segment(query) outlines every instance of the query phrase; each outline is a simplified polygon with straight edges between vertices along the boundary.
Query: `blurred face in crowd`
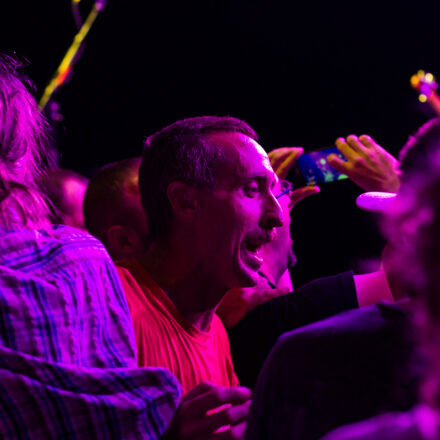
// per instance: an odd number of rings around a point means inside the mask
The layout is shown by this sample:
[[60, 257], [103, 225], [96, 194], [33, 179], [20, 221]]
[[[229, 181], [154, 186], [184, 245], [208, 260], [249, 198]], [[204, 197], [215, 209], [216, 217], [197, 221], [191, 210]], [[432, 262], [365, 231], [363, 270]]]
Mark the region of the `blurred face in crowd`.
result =
[[60, 206], [59, 214], [62, 224], [72, 226], [81, 229], [85, 229], [83, 211], [83, 202], [85, 193], [87, 186], [85, 182], [72, 178], [68, 178], [62, 182], [63, 190], [63, 197], [62, 206]]

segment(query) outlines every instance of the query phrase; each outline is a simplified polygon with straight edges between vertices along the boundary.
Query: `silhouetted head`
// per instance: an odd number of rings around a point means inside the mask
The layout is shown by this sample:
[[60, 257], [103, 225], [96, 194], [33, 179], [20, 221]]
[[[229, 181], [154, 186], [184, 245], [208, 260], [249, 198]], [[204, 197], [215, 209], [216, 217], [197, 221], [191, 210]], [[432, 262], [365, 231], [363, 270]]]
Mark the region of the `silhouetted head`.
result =
[[147, 219], [141, 204], [139, 192], [138, 179], [139, 166], [141, 162], [141, 158], [132, 158], [109, 164], [100, 169], [91, 179], [87, 188], [84, 199], [84, 219], [87, 230], [104, 243], [111, 257], [115, 260], [139, 257], [146, 251], [149, 241], [149, 232]]
[[66, 169], [56, 168], [48, 171], [39, 181], [41, 188], [48, 198], [49, 206], [51, 210], [50, 221], [54, 224], [62, 224], [67, 225], [81, 229], [85, 229], [83, 213], [83, 201], [88, 182], [89, 181], [86, 177], [71, 170]]

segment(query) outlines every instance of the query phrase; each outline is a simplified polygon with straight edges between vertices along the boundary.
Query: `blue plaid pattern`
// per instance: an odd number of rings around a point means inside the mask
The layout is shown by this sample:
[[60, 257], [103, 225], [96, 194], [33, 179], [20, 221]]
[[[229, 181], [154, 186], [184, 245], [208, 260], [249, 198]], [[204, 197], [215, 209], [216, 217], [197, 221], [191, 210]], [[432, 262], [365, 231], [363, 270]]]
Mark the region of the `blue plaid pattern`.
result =
[[43, 231], [19, 230], [0, 230], [0, 439], [118, 439], [159, 438], [169, 422], [180, 398], [180, 386], [174, 376], [165, 369], [137, 368], [135, 343], [132, 324], [126, 300], [116, 271], [102, 244], [88, 234], [69, 227], [59, 226]]

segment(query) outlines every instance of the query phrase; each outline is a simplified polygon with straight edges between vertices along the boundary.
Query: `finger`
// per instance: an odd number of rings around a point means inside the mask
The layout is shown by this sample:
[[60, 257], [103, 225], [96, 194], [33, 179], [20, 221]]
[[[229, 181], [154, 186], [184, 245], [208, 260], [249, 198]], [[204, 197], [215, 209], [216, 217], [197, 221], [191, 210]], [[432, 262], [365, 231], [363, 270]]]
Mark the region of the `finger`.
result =
[[249, 412], [251, 402], [250, 400], [239, 405], [233, 406], [208, 416], [198, 421], [198, 423], [193, 426], [192, 434], [196, 436], [198, 435], [214, 433], [221, 428], [226, 426], [230, 426], [232, 427], [245, 421]]
[[309, 196], [320, 192], [320, 188], [317, 186], [306, 186], [293, 191], [291, 194], [290, 198], [289, 209], [291, 209], [299, 202]]
[[345, 139], [347, 140], [347, 144], [352, 148], [352, 150], [363, 156], [365, 155], [365, 147], [356, 135], [350, 135]]
[[268, 157], [269, 157], [271, 164], [273, 168], [278, 167], [281, 162], [291, 153], [291, 151], [289, 147], [281, 147], [283, 148], [279, 148], [275, 149], [268, 153]]
[[[346, 142], [344, 138], [338, 138], [335, 143], [335, 144], [339, 151], [348, 161], [352, 160], [356, 157], [358, 157], [358, 153], [353, 150], [350, 145]], [[332, 154], [328, 156], [332, 156], [335, 154]]]
[[241, 440], [245, 438], [246, 422], [244, 421], [220, 433], [214, 434], [208, 437], [202, 440]]
[[292, 151], [297, 150], [303, 150], [303, 148], [301, 147], [283, 147], [272, 150], [268, 154], [268, 155], [271, 161], [274, 160], [278, 160], [278, 161], [282, 160], [292, 152]]
[[359, 138], [360, 142], [367, 148], [372, 148], [376, 149], [378, 148], [382, 149], [382, 147], [374, 141], [374, 139], [367, 135], [361, 135]]
[[330, 154], [328, 157], [328, 162], [333, 168], [342, 173], [345, 174], [350, 171], [350, 163], [343, 160], [335, 154]]
[[378, 153], [378, 157], [384, 162], [388, 163], [391, 168], [398, 162], [396, 158], [392, 155], [384, 148], [375, 142], [369, 135], [363, 135], [359, 138], [366, 148], [374, 150]]
[[191, 390], [184, 395], [182, 399], [182, 403], [186, 401], [205, 394], [211, 391], [215, 387], [217, 387], [213, 384], [208, 382], [202, 382], [197, 385]]
[[285, 294], [290, 293], [290, 289], [286, 288], [276, 288], [274, 289], [271, 288], [263, 290], [255, 291], [253, 296], [249, 297], [249, 311], [262, 304], [277, 297], [287, 295]]
[[[282, 148], [276, 149], [268, 154], [272, 167], [275, 172], [280, 178], [286, 178], [279, 175], [279, 170], [282, 166], [284, 170], [288, 165], [287, 172], [294, 162], [303, 152], [303, 147], [284, 147]], [[287, 161], [286, 165], [283, 163]]]
[[269, 154], [269, 158], [271, 163], [272, 169], [277, 170], [287, 157], [292, 153], [292, 149], [290, 148], [285, 147], [285, 148], [275, 150], [270, 153]]
[[281, 287], [283, 288], [278, 288], [272, 289], [269, 291], [267, 291], [267, 297], [269, 297], [271, 299], [278, 298], [276, 297], [284, 296], [289, 293], [291, 293], [291, 289], [290, 289], [286, 287]]
[[233, 405], [240, 404], [250, 399], [251, 395], [251, 391], [247, 388], [243, 387], [236, 387], [228, 388], [210, 384], [212, 389], [205, 393], [192, 399], [184, 404], [184, 409], [187, 414], [192, 417], [201, 417], [205, 415], [207, 411], [225, 404], [231, 404]]
[[276, 169], [274, 169], [275, 172], [280, 179], [285, 179], [287, 176], [290, 169], [296, 161], [301, 154], [303, 153], [303, 148], [299, 149], [295, 148]]

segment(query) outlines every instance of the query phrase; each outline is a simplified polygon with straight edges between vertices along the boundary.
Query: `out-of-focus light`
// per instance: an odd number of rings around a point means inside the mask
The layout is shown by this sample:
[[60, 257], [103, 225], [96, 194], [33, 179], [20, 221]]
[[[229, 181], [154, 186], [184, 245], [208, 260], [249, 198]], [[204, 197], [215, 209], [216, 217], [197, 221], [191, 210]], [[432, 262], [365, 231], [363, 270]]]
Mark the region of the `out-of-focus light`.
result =
[[415, 74], [413, 75], [412, 76], [410, 80], [411, 85], [415, 88], [418, 86], [419, 82], [419, 76]]
[[425, 77], [425, 80], [430, 83], [434, 80], [434, 78], [432, 74], [431, 73], [427, 73]]
[[422, 94], [420, 95], [419, 96], [419, 101], [423, 103], [427, 101], [427, 96], [423, 94]]

